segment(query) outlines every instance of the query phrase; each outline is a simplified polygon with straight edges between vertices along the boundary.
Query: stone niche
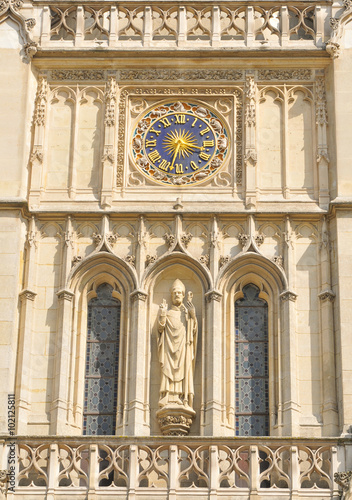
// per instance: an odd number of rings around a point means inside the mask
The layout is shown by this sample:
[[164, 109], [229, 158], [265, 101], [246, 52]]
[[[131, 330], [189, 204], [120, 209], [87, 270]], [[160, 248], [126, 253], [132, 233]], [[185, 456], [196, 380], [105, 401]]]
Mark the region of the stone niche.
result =
[[[151, 428], [151, 434], [180, 435], [200, 435], [200, 415], [202, 388], [201, 382], [202, 378], [202, 352], [204, 324], [203, 318], [204, 314], [202, 309], [204, 293], [204, 288], [200, 278], [191, 268], [181, 264], [174, 264], [170, 266], [165, 265], [165, 269], [158, 274], [152, 286], [151, 297], [151, 363], [150, 386]], [[169, 307], [172, 305], [170, 288], [176, 279], [181, 280], [185, 286], [186, 292], [184, 301], [187, 301], [187, 291], [193, 292], [193, 303], [195, 307], [198, 324], [198, 337], [194, 376], [194, 397], [193, 408], [176, 405], [170, 405], [160, 408], [159, 402], [161, 371], [158, 355], [158, 313], [160, 304], [165, 299]]]

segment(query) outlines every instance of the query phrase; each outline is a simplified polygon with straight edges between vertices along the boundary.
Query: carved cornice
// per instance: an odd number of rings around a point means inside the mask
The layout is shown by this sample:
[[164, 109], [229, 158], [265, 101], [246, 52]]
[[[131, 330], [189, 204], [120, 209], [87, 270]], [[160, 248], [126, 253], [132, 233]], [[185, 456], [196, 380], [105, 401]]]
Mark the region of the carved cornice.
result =
[[289, 290], [286, 290], [280, 294], [280, 298], [282, 302], [290, 301], [295, 302], [297, 298], [297, 294]]
[[34, 292], [28, 289], [24, 289], [26, 290], [21, 291], [19, 295], [21, 301], [27, 300], [34, 301], [37, 294], [37, 293]]
[[333, 302], [336, 296], [335, 293], [331, 290], [327, 289], [318, 294], [319, 299], [323, 302], [326, 301]]
[[140, 301], [145, 302], [147, 299], [148, 295], [147, 293], [140, 290], [135, 290], [130, 294], [130, 298], [132, 302]]

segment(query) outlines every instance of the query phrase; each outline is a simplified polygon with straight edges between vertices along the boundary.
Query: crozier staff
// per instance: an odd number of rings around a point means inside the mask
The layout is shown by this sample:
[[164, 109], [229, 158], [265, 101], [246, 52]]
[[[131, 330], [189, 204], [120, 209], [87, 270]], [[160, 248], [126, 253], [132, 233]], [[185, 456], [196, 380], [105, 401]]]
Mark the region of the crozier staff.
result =
[[161, 366], [161, 378], [159, 406], [162, 407], [168, 404], [177, 404], [192, 407], [194, 394], [194, 368], [197, 344], [197, 336], [198, 326], [196, 316], [195, 308], [192, 302], [193, 294], [189, 292], [186, 304], [183, 303], [185, 295], [185, 285], [177, 278], [171, 288], [172, 307], [169, 310], [165, 298], [159, 308], [158, 321], [158, 349], [159, 359]]

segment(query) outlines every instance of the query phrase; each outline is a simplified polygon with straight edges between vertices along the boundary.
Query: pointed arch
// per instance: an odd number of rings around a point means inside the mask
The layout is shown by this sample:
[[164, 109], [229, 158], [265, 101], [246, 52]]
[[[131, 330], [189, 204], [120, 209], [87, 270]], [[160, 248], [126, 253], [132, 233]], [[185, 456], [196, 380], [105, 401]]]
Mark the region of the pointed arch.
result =
[[147, 268], [141, 280], [141, 288], [148, 290], [150, 288], [157, 277], [166, 268], [175, 264], [179, 264], [187, 267], [197, 275], [201, 282], [203, 287], [204, 293], [212, 288], [213, 282], [212, 277], [208, 269], [190, 255], [178, 251], [166, 254], [165, 254], [154, 262], [154, 263]]

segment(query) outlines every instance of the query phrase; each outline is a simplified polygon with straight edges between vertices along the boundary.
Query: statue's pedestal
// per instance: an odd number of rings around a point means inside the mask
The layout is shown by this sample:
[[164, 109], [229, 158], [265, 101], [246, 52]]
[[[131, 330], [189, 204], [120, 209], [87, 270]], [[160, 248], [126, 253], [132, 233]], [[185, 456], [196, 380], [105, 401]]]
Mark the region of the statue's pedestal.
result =
[[191, 407], [186, 407], [182, 405], [169, 403], [163, 407], [156, 412], [156, 415], [163, 435], [183, 436], [188, 434], [193, 421], [195, 417], [196, 413]]

